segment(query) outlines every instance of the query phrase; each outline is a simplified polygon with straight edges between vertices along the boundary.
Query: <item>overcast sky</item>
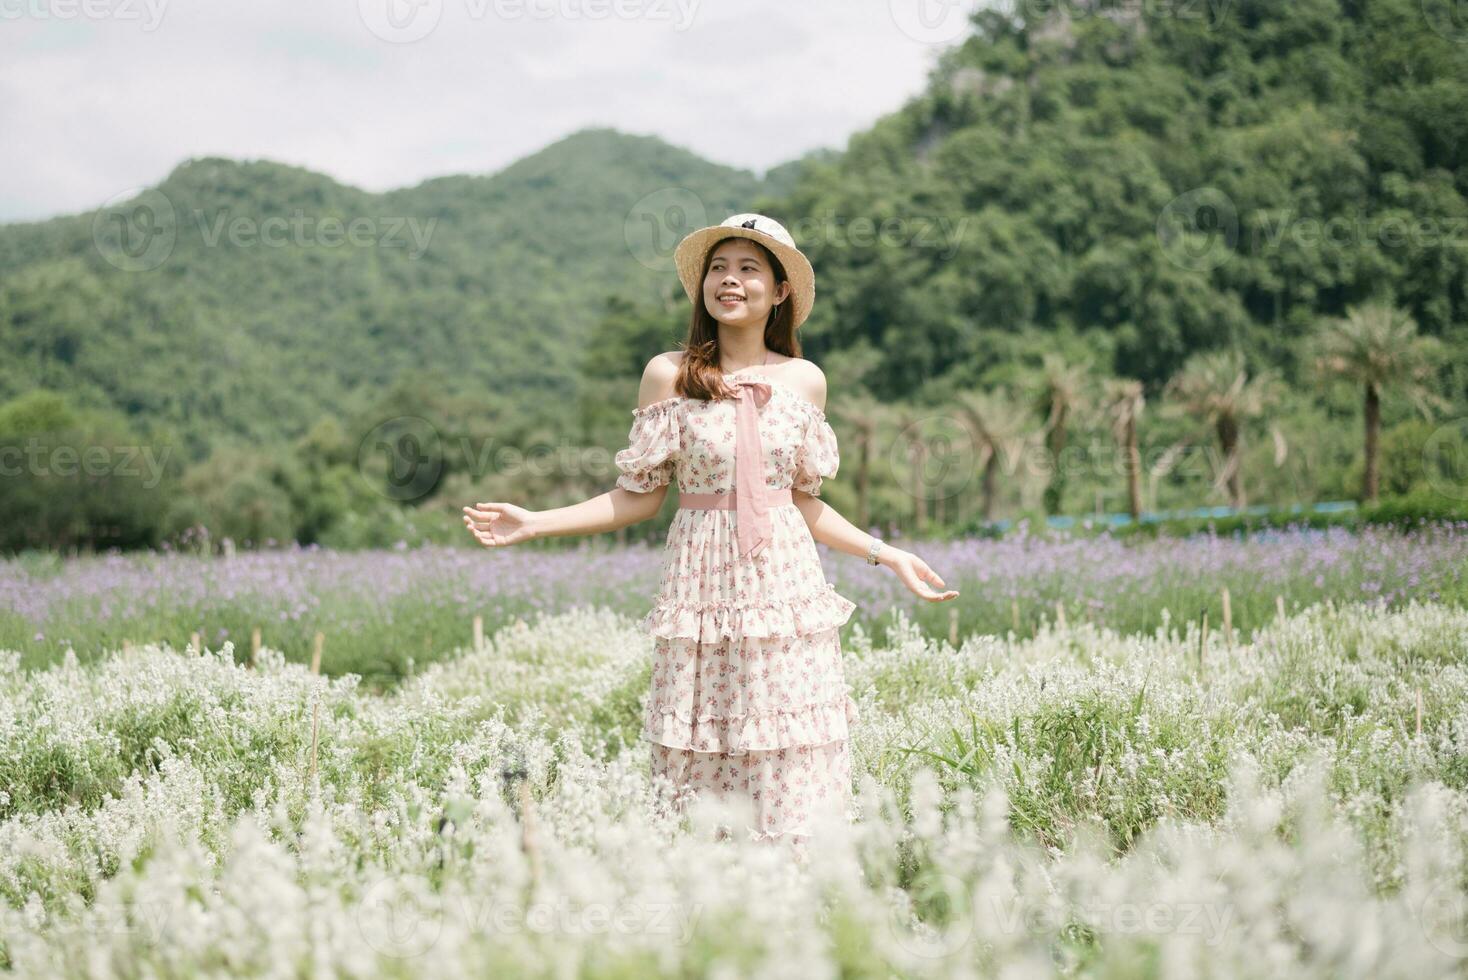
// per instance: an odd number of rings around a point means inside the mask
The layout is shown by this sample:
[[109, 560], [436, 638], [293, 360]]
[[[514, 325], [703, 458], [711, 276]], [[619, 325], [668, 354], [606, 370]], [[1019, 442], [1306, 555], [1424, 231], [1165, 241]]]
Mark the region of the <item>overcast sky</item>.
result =
[[493, 172], [584, 126], [604, 124], [632, 134], [655, 135], [713, 161], [761, 172], [818, 147], [844, 148], [848, 138], [919, 92], [939, 51], [961, 38], [972, 3], [960, 0], [47, 0], [0, 0], [0, 221], [30, 220], [91, 209], [124, 192], [157, 183], [184, 158], [206, 155], [268, 159], [304, 166], [371, 191], [406, 186], [443, 174]]

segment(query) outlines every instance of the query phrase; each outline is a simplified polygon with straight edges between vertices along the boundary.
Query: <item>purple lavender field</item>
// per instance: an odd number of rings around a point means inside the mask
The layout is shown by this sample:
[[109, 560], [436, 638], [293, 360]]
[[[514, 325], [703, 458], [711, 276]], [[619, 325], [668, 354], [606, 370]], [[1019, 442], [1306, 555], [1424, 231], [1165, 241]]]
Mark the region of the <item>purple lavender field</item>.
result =
[[[0, 563], [0, 648], [21, 651], [23, 666], [50, 664], [72, 648], [83, 662], [129, 642], [168, 641], [181, 648], [196, 631], [211, 650], [231, 639], [244, 657], [252, 627], [260, 626], [265, 644], [296, 660], [308, 660], [314, 633], [324, 632], [323, 671], [360, 673], [368, 687], [390, 685], [419, 665], [444, 658], [470, 642], [473, 616], [483, 616], [486, 633], [516, 618], [595, 604], [638, 616], [648, 609], [658, 576], [662, 550], [642, 545], [619, 548], [592, 541], [560, 551], [513, 549], [496, 552], [450, 547], [354, 552], [303, 548], [208, 558], [174, 554]], [[1377, 528], [1273, 531], [1242, 538], [1211, 536], [1126, 543], [1108, 535], [1037, 537], [1020, 532], [1000, 540], [970, 539], [948, 542], [897, 542], [925, 558], [962, 596], [936, 607], [914, 598], [888, 570], [821, 547], [828, 578], [860, 606], [849, 623], [879, 633], [899, 608], [937, 637], [976, 632], [1032, 634], [1041, 622], [1063, 613], [1071, 621], [1090, 620], [1126, 632], [1149, 632], [1167, 617], [1221, 622], [1221, 589], [1229, 589], [1234, 629], [1246, 631], [1275, 615], [1278, 596], [1290, 610], [1325, 598], [1399, 605], [1409, 597], [1468, 604], [1468, 522], [1444, 522], [1405, 532]]]

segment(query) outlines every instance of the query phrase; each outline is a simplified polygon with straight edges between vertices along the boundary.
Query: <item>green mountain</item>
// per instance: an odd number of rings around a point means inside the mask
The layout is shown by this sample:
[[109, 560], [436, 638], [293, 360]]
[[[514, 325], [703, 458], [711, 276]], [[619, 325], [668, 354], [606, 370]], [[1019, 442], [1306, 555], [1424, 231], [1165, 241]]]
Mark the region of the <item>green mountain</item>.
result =
[[[850, 141], [840, 159], [811, 167], [782, 206], [788, 214], [839, 218], [807, 243], [822, 286], [811, 329], [834, 349], [873, 348], [865, 378], [879, 395], [895, 398], [921, 389], [937, 403], [957, 388], [1006, 379], [1047, 346], [1092, 353], [1099, 368], [1143, 379], [1153, 390], [1196, 350], [1233, 345], [1298, 381], [1297, 341], [1319, 322], [1372, 295], [1386, 295], [1413, 314], [1423, 332], [1449, 340], [1461, 356], [1468, 353], [1468, 34], [1440, 0], [1217, 0], [1143, 5], [1102, 1], [1019, 8], [1040, 15], [1030, 21], [991, 11], [977, 15], [972, 36], [944, 52], [923, 94]], [[1468, 396], [1468, 355], [1445, 368], [1457, 398]]]
[[[1022, 379], [1051, 350], [1145, 383], [1149, 403], [1193, 353], [1237, 347], [1251, 370], [1276, 369], [1291, 389], [1267, 421], [1307, 447], [1300, 470], [1282, 470], [1260, 438], [1243, 474], [1278, 499], [1342, 493], [1359, 451], [1360, 391], [1327, 391], [1311, 378], [1303, 341], [1323, 322], [1370, 298], [1391, 301], [1444, 346], [1436, 386], [1461, 412], [1468, 403], [1468, 37], [1447, 0], [1180, 0], [1172, 4], [1091, 1], [975, 14], [970, 35], [943, 52], [921, 93], [848, 143], [755, 175], [715, 165], [661, 141], [597, 128], [576, 133], [493, 175], [448, 177], [373, 195], [303, 170], [264, 162], [190, 160], [157, 186], [93, 214], [0, 228], [0, 344], [0, 445], [48, 419], [67, 419], [67, 431], [126, 441], [118, 416], [148, 439], [180, 434], [192, 469], [164, 527], [253, 515], [242, 537], [319, 536], [358, 510], [353, 473], [374, 472], [358, 449], [384, 420], [423, 415], [458, 453], [404, 499], [444, 506], [467, 498], [572, 501], [609, 486], [608, 469], [497, 467], [465, 449], [547, 446], [566, 439], [606, 448], [622, 437], [642, 360], [681, 339], [687, 307], [668, 258], [682, 234], [739, 210], [767, 211], [785, 220], [817, 268], [819, 297], [802, 339], [842, 392], [864, 387], [881, 400], [947, 406], [961, 393]], [[913, 502], [899, 465], [874, 474], [874, 520], [904, 519]], [[40, 480], [12, 527], [60, 527], [69, 511]], [[1421, 462], [1423, 431], [1406, 438], [1404, 400], [1387, 399], [1383, 419], [1399, 458]], [[1148, 417], [1143, 441], [1174, 442], [1187, 423]], [[43, 388], [66, 393], [70, 406], [41, 400], [5, 401]], [[1207, 495], [1206, 480], [1177, 478], [1176, 497]], [[1101, 493], [1108, 473], [1080, 479], [1072, 497]], [[145, 520], [114, 518], [135, 528], [131, 541], [153, 535]], [[84, 523], [60, 539], [97, 540]], [[71, 420], [69, 406], [103, 414]], [[417, 445], [397, 422], [391, 437]]]
[[120, 409], [143, 428], [181, 433], [194, 460], [219, 444], [268, 445], [303, 434], [318, 419], [364, 412], [396, 384], [422, 384], [445, 396], [462, 395], [521, 414], [538, 405], [549, 420], [577, 390], [586, 337], [610, 300], [647, 303], [670, 291], [672, 247], [685, 232], [751, 206], [763, 184], [750, 173], [710, 163], [656, 139], [588, 128], [492, 175], [447, 177], [384, 194], [367, 193], [306, 170], [269, 162], [198, 159], [182, 164], [159, 185], [95, 213], [0, 228], [0, 340], [9, 354], [0, 369], [0, 402], [38, 387], [66, 392], [80, 407]]

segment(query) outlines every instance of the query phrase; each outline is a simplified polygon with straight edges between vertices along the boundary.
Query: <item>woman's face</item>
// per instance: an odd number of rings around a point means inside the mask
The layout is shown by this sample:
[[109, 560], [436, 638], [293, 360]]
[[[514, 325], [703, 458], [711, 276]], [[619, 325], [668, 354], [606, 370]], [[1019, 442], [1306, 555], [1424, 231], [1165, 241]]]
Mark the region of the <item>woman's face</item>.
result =
[[762, 248], [743, 238], [730, 238], [719, 243], [713, 250], [703, 288], [705, 306], [717, 321], [735, 326], [756, 325], [762, 328], [773, 305], [784, 301], [790, 291], [789, 283], [776, 284], [774, 273]]

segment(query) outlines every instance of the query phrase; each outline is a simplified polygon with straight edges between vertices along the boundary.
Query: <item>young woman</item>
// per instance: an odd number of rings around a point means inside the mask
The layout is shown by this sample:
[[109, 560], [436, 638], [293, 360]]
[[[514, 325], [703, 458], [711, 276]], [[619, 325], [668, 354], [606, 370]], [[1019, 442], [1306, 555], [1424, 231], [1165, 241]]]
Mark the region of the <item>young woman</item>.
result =
[[616, 489], [580, 504], [535, 513], [502, 501], [464, 507], [467, 528], [484, 546], [499, 547], [542, 536], [596, 533], [634, 524], [657, 515], [671, 482], [679, 484], [679, 508], [668, 533], [659, 593], [642, 625], [654, 638], [653, 671], [642, 736], [651, 743], [651, 775], [668, 777], [684, 803], [694, 795], [738, 798], [751, 806], [754, 840], [790, 839], [800, 853], [820, 820], [850, 816], [852, 782], [848, 742], [857, 707], [845, 689], [839, 631], [856, 607], [826, 579], [815, 542], [891, 568], [915, 595], [938, 603], [958, 596], [918, 556], [870, 537], [818, 498], [822, 479], [837, 474], [837, 440], [824, 412], [827, 385], [819, 367], [801, 357], [796, 331], [809, 315], [815, 292], [813, 270], [783, 225], [761, 214], [741, 214], [687, 236], [675, 251], [675, 264], [693, 307], [688, 340], [681, 351], [659, 354], [645, 366], [627, 447], [618, 452]]

